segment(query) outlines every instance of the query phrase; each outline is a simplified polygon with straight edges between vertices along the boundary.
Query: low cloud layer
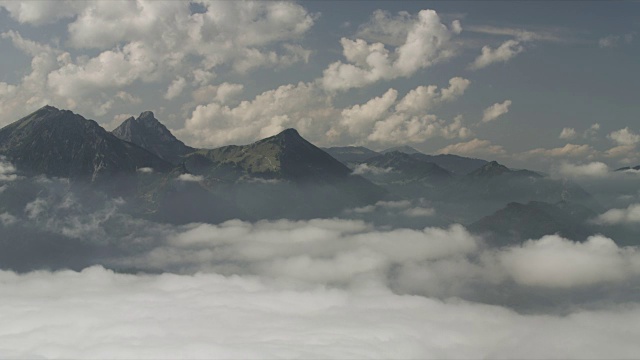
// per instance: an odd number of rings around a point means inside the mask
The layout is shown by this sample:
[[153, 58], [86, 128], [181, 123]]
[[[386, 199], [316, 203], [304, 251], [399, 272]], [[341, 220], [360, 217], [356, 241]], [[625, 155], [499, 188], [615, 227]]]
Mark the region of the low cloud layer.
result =
[[114, 273], [101, 267], [92, 267], [79, 272], [37, 272], [21, 275], [0, 271], [0, 294], [3, 299], [0, 329], [0, 352], [6, 357], [89, 358], [356, 358], [595, 358], [636, 358], [640, 347], [634, 339], [640, 336], [640, 308], [636, 305], [597, 310], [577, 311], [567, 316], [520, 315], [504, 308], [454, 300], [442, 301], [422, 297], [397, 295], [374, 283], [363, 283], [359, 289], [345, 290], [314, 286], [291, 287], [250, 277], [227, 277], [215, 274], [175, 275], [127, 275]]

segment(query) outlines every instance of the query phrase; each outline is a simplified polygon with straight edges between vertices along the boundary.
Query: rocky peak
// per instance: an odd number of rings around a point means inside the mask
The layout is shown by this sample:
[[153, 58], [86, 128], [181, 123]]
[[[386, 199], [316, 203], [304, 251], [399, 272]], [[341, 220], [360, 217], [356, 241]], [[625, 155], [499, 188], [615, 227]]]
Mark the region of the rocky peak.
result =
[[511, 173], [512, 171], [504, 165], [500, 164], [496, 161], [491, 161], [478, 169], [469, 174], [470, 175], [476, 177], [489, 177], [498, 176], [507, 173]]
[[149, 111], [144, 111], [136, 118], [131, 117], [125, 120], [122, 124], [112, 131], [113, 135], [121, 139], [135, 144], [155, 154], [163, 159], [175, 164], [179, 163], [183, 155], [187, 154], [195, 150], [187, 146], [173, 135], [160, 121], [156, 119], [153, 112]]

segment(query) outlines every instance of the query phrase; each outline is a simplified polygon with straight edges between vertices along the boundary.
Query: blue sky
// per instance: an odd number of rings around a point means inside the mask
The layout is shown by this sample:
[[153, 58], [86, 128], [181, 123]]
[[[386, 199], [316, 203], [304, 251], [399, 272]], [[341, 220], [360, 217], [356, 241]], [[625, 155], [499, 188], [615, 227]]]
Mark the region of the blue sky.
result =
[[247, 143], [292, 126], [317, 145], [364, 145], [377, 150], [406, 143], [429, 153], [446, 152], [497, 160], [513, 166], [546, 170], [566, 164], [586, 165], [600, 162], [610, 168], [640, 163], [638, 148], [640, 140], [639, 102], [640, 4], [629, 2], [516, 2], [474, 1], [437, 2], [405, 1], [199, 2], [17, 2], [0, 2], [0, 68], [0, 125], [7, 124], [46, 104], [73, 110], [111, 129], [126, 117], [151, 109], [184, 142], [201, 147]]

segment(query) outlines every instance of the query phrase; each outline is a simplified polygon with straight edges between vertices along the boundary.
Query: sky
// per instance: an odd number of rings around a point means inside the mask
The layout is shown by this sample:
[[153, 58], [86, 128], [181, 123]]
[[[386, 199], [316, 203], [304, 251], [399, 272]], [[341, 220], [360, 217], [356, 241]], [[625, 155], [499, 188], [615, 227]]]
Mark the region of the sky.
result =
[[407, 144], [427, 153], [450, 153], [495, 160], [514, 166], [547, 171], [565, 166], [600, 164], [608, 169], [639, 164], [640, 105], [636, 100], [640, 85], [637, 60], [640, 56], [640, 4], [632, 2], [510, 2], [480, 1], [430, 2], [415, 1], [185, 2], [80, 2], [0, 1], [0, 125], [7, 125], [46, 104], [70, 110], [95, 120], [110, 131], [126, 118], [149, 109], [186, 144], [205, 148], [248, 143], [292, 127], [318, 146], [362, 145], [376, 150]]
[[34, 1], [0, 3], [0, 124], [6, 125], [47, 104], [77, 112], [111, 130], [126, 118], [149, 109], [186, 144], [205, 148], [248, 143], [292, 127], [318, 146], [362, 145], [377, 150], [406, 144], [428, 153], [450, 153], [499, 160], [510, 165], [546, 170], [568, 162], [575, 164], [597, 162], [612, 168], [640, 163], [637, 145], [640, 141], [638, 93], [640, 82], [637, 61], [640, 54], [638, 3], [630, 2], [511, 2], [477, 1], [427, 2], [418, 1], [182, 2], [132, 1], [128, 2]]

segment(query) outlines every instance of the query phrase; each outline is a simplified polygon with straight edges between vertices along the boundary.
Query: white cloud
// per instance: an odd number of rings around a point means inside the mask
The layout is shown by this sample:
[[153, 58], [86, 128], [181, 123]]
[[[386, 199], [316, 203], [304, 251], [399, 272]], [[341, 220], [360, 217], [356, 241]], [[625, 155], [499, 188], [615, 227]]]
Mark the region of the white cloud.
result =
[[[297, 43], [314, 24], [316, 15], [308, 13], [301, 5], [290, 2], [207, 2], [200, 4], [205, 12], [192, 13], [188, 2], [162, 2], [138, 0], [118, 3], [117, 7], [110, 2], [57, 2], [54, 11], [47, 2], [31, 2], [27, 4], [3, 3], [11, 16], [22, 22], [38, 25], [68, 18], [68, 42], [51, 46], [24, 39], [13, 31], [4, 33], [2, 38], [11, 38], [15, 46], [32, 57], [31, 73], [23, 78], [19, 84], [0, 83], [0, 92], [5, 93], [0, 100], [0, 108], [6, 121], [24, 116], [24, 112], [49, 104], [102, 117], [114, 108], [116, 95], [141, 82], [158, 84], [152, 88], [171, 88], [165, 95], [169, 98], [177, 97], [186, 80], [201, 86], [206, 85], [215, 77], [214, 67], [228, 66], [242, 73], [260, 67], [283, 67], [309, 60], [310, 52]], [[76, 48], [69, 52], [62, 50], [68, 44]]]
[[495, 50], [488, 46], [483, 46], [480, 54], [469, 66], [469, 68], [475, 70], [483, 68], [498, 62], [506, 62], [525, 50], [520, 41], [514, 40], [507, 40], [498, 47]]
[[1, 156], [0, 157], [0, 181], [14, 181], [18, 179], [18, 175], [16, 174], [16, 170], [15, 166], [8, 161], [7, 161], [5, 157]]
[[154, 172], [153, 168], [147, 167], [142, 167], [144, 168], [139, 168], [138, 167], [137, 172], [142, 173], [148, 173], [146, 174], [152, 173]]
[[640, 135], [635, 133], [627, 127], [616, 131], [611, 132], [607, 137], [615, 142], [619, 145], [637, 145], [640, 141]]
[[59, 21], [60, 19], [69, 18], [75, 15], [81, 9], [86, 5], [81, 2], [70, 0], [62, 0], [54, 3], [48, 2], [27, 2], [23, 3], [12, 1], [4, 1], [0, 2], [0, 6], [5, 8], [13, 18], [17, 20], [21, 23], [28, 23], [34, 25], [42, 25]]
[[502, 146], [493, 144], [487, 140], [481, 140], [476, 138], [469, 141], [452, 144], [438, 150], [437, 153], [442, 154], [455, 154], [463, 156], [479, 157], [486, 156], [490, 157], [498, 155], [502, 155], [506, 153]]
[[576, 136], [576, 132], [574, 128], [565, 128], [567, 127], [563, 128], [559, 136], [560, 139], [571, 139], [575, 137]]
[[355, 175], [361, 175], [368, 174], [379, 175], [391, 172], [394, 169], [390, 168], [381, 168], [373, 166], [371, 166], [365, 163], [361, 163], [363, 164], [357, 164], [352, 173]]
[[178, 176], [177, 178], [179, 181], [188, 182], [200, 182], [204, 180], [204, 177], [199, 175], [195, 175], [186, 173]]
[[[400, 13], [397, 18], [392, 18], [385, 12], [375, 12], [370, 22], [360, 31], [375, 37], [394, 38], [404, 37], [402, 44], [398, 44], [394, 51], [389, 50], [382, 42], [369, 43], [362, 39], [353, 40], [345, 38], [340, 39], [347, 63], [339, 61], [331, 64], [324, 71], [321, 81], [323, 88], [330, 91], [339, 91], [362, 87], [378, 81], [410, 76], [419, 70], [428, 67], [453, 55], [451, 38], [455, 33], [442, 24], [436, 12], [432, 10], [421, 10], [416, 17], [405, 13]], [[411, 24], [409, 29], [406, 24]]]
[[505, 114], [509, 112], [509, 108], [512, 103], [512, 100], [506, 100], [502, 103], [496, 103], [485, 109], [483, 112], [482, 122], [486, 123], [492, 121]]
[[520, 284], [531, 286], [556, 287], [560, 288], [567, 287], [586, 286], [606, 282], [618, 282], [640, 274], [640, 255], [635, 248], [620, 248], [610, 239], [600, 236], [593, 236], [583, 243], [570, 241], [555, 235], [549, 235], [535, 241], [528, 241], [519, 247], [513, 247], [505, 250], [498, 255], [502, 264], [513, 279]]
[[400, 100], [396, 106], [396, 110], [402, 112], [410, 114], [419, 114], [430, 110], [433, 106], [442, 102], [452, 101], [463, 95], [470, 84], [469, 80], [459, 77], [455, 77], [449, 80], [449, 87], [438, 90], [437, 86], [433, 85], [429, 86], [420, 86], [408, 92], [402, 100]]
[[596, 218], [596, 223], [613, 225], [618, 224], [627, 224], [640, 223], [640, 204], [630, 204], [627, 208], [623, 209], [611, 209], [600, 215]]
[[[191, 144], [204, 147], [243, 143], [247, 143], [276, 134], [286, 128], [295, 128], [306, 138], [317, 145], [338, 144], [379, 144], [419, 142], [432, 137], [465, 138], [471, 136], [471, 131], [463, 125], [461, 116], [448, 122], [425, 112], [430, 108], [420, 101], [430, 97], [432, 105], [452, 100], [462, 95], [469, 83], [466, 79], [454, 78], [449, 81], [450, 86], [439, 91], [433, 86], [415, 88], [399, 101], [396, 89], [389, 89], [384, 93], [365, 102], [341, 109], [334, 107], [334, 95], [328, 94], [313, 83], [303, 83], [284, 85], [258, 95], [252, 100], [245, 100], [235, 106], [213, 102], [197, 106], [186, 122], [184, 129], [178, 130], [177, 135], [190, 140]], [[220, 93], [218, 88], [210, 85], [193, 92], [193, 96], [197, 103]]]
[[565, 316], [522, 315], [501, 307], [452, 300], [442, 301], [421, 297], [396, 295], [374, 284], [353, 290], [316, 287], [288, 287], [248, 277], [226, 277], [215, 274], [177, 275], [136, 275], [118, 274], [100, 267], [92, 267], [79, 272], [66, 271], [20, 274], [0, 272], [4, 305], [0, 311], [3, 321], [0, 333], [0, 352], [11, 358], [33, 357], [88, 358], [303, 358], [485, 358], [587, 358], [633, 358], [640, 349], [633, 339], [640, 336], [640, 311], [637, 306], [576, 311]]
[[586, 157], [594, 153], [593, 148], [589, 145], [585, 144], [581, 145], [575, 144], [566, 144], [565, 146], [558, 148], [549, 149], [539, 148], [531, 150], [523, 154], [524, 157], [536, 156], [549, 157]]
[[185, 78], [179, 76], [170, 84], [164, 96], [165, 99], [170, 100], [175, 98], [179, 96], [183, 91], [186, 86], [186, 82]]
[[592, 162], [587, 164], [581, 165], [576, 165], [568, 163], [562, 163], [558, 170], [559, 174], [564, 177], [575, 178], [589, 177], [602, 178], [606, 177], [610, 174], [610, 170], [608, 166], [601, 162]]

